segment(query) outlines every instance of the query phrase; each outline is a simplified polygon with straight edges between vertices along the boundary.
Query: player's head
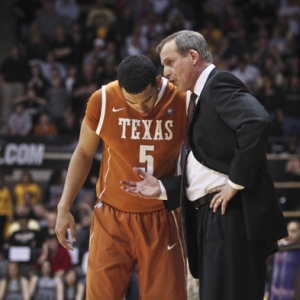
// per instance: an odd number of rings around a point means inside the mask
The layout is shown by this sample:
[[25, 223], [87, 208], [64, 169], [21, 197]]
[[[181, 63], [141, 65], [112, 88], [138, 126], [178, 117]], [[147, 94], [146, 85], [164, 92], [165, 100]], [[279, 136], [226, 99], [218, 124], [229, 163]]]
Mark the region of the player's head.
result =
[[161, 76], [157, 76], [155, 66], [153, 62], [147, 57], [142, 55], [133, 55], [127, 57], [123, 60], [119, 66], [118, 71], [118, 81], [123, 93], [125, 99], [129, 106], [141, 113], [142, 116], [146, 116], [150, 114], [157, 100], [159, 90], [161, 86]]

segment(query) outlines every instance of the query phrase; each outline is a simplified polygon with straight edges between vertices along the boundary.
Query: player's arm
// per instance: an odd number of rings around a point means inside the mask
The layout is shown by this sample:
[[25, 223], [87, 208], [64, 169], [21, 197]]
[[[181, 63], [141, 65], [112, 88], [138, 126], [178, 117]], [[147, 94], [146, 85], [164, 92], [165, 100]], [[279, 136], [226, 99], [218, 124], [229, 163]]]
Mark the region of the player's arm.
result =
[[82, 186], [89, 172], [95, 152], [99, 144], [100, 138], [95, 132], [90, 129], [83, 119], [78, 144], [71, 158], [61, 199], [57, 207], [58, 211], [55, 230], [60, 244], [67, 249], [73, 250], [72, 246], [66, 238], [66, 232], [69, 227], [70, 230], [70, 234], [73, 241], [75, 241], [75, 221], [70, 211], [74, 200]]

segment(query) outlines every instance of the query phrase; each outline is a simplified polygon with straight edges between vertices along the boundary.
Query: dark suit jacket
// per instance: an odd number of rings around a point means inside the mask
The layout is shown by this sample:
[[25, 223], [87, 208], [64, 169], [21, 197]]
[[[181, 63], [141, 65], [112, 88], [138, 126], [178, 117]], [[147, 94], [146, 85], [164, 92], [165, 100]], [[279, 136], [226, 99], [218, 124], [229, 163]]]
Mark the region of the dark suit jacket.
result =
[[[214, 170], [228, 175], [231, 181], [245, 187], [241, 192], [244, 217], [248, 240], [258, 240], [275, 241], [287, 235], [286, 227], [283, 215], [276, 199], [275, 189], [268, 170], [265, 149], [270, 130], [271, 124], [268, 114], [262, 106], [241, 81], [229, 72], [219, 70], [215, 68], [211, 72], [201, 93], [188, 135], [191, 148], [196, 159], [202, 164]], [[195, 212], [186, 200], [186, 213], [184, 222], [188, 256], [191, 269], [197, 263], [197, 224]], [[179, 206], [180, 184], [180, 176], [170, 179], [163, 179], [162, 182], [167, 190], [168, 201], [164, 201], [167, 209], [171, 210]]]

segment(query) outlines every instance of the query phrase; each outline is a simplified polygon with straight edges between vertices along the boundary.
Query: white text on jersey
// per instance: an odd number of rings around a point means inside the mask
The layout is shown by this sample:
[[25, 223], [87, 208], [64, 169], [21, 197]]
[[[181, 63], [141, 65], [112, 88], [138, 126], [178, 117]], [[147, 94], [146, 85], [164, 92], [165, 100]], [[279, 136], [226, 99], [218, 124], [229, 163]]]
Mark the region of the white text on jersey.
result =
[[[130, 138], [135, 140], [139, 139], [146, 140], [171, 140], [173, 136], [173, 131], [172, 133], [171, 127], [173, 127], [173, 120], [168, 120], [164, 122], [164, 124], [162, 120], [155, 120], [153, 123], [153, 120], [143, 120], [124, 118], [119, 118], [119, 125], [122, 126], [122, 130], [121, 139], [127, 139], [126, 133], [126, 129], [130, 126], [131, 132]], [[151, 137], [151, 132], [153, 132], [153, 126], [155, 126], [155, 131]], [[144, 136], [143, 134], [142, 139], [140, 135], [144, 131]], [[139, 130], [141, 129], [142, 126], [144, 130]]]

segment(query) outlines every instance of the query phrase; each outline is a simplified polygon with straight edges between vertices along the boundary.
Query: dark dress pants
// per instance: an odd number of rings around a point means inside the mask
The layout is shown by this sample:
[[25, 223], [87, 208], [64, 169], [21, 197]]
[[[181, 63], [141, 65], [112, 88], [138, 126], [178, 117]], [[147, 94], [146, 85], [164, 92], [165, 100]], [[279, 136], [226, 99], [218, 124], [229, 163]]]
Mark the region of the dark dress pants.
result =
[[201, 300], [262, 300], [264, 295], [267, 253], [265, 241], [248, 241], [246, 237], [246, 232], [240, 196], [238, 194], [228, 203], [225, 215], [221, 215], [220, 207], [215, 214], [207, 203], [197, 210], [198, 233], [200, 289], [199, 291]]

